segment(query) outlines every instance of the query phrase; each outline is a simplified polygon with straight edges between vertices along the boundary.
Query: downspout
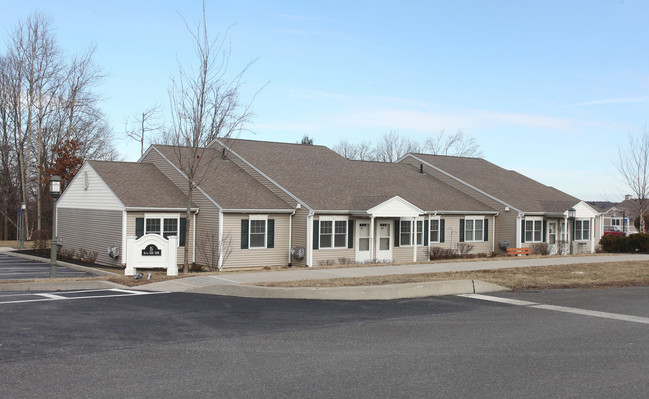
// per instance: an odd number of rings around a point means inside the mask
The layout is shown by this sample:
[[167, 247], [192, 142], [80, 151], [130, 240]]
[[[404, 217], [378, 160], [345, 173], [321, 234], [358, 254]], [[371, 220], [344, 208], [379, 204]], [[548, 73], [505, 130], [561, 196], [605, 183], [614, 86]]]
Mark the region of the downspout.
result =
[[516, 227], [516, 248], [520, 248], [522, 245], [522, 232], [521, 225], [522, 219], [525, 215], [522, 213], [518, 213]]
[[223, 242], [224, 244], [223, 237], [223, 227], [224, 221], [223, 223], [224, 214], [222, 209], [220, 207], [219, 212], [219, 220], [218, 233], [219, 247], [218, 262], [217, 267], [219, 271], [221, 271], [223, 267]]
[[196, 216], [199, 211], [198, 209], [194, 214], [193, 216], [192, 231], [192, 262], [195, 263], [196, 261]]
[[126, 256], [127, 252], [126, 247], [127, 225], [127, 211], [125, 210], [123, 211], [122, 220], [122, 230], [121, 249], [120, 253], [121, 257], [121, 263], [126, 266], [127, 261]]
[[496, 231], [496, 218], [499, 214], [500, 213], [496, 213], [492, 218], [492, 253], [495, 253]]
[[297, 208], [293, 210], [293, 211], [289, 216], [289, 225], [288, 246], [288, 266], [292, 268], [292, 256], [291, 252], [292, 246], [292, 220], [297, 210]]
[[314, 212], [310, 211], [307, 217], [307, 237], [306, 260], [306, 267], [312, 267], [313, 255], [313, 222]]

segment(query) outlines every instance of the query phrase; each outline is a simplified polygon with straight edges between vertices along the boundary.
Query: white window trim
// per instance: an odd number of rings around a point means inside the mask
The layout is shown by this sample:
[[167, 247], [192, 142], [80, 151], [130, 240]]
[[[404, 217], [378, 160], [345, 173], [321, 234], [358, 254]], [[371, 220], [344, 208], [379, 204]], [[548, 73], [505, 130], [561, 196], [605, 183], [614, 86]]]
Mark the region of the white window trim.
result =
[[[441, 217], [437, 216], [432, 216], [434, 217], [429, 217], [429, 232], [428, 230], [429, 246], [432, 242], [432, 244], [437, 243], [441, 243]], [[432, 221], [437, 221], [438, 223], [437, 236], [437, 240], [435, 241], [431, 240], [431, 235]]]
[[[484, 230], [485, 222], [486, 218], [483, 216], [466, 216], [464, 219], [464, 242], [484, 242]], [[467, 221], [470, 220], [474, 221], [473, 226], [474, 226], [473, 231], [473, 236], [474, 236], [472, 240], [468, 240], [467, 237]], [[481, 235], [480, 239], [476, 239], [475, 234], [476, 229], [475, 228], [475, 221], [476, 221], [478, 220], [482, 221], [482, 224]]]
[[[524, 218], [525, 224], [525, 228], [523, 231], [523, 236], [525, 240], [525, 243], [539, 243], [543, 242], [543, 237], [544, 233], [543, 228], [543, 218], [541, 217], [526, 217]], [[534, 232], [535, 232], [534, 228], [536, 224], [536, 222], [540, 222], [541, 224], [541, 239], [539, 240], [535, 240], [534, 237]], [[527, 224], [528, 220], [533, 222], [532, 231], [532, 240], [527, 240], [526, 234], [527, 230]]]
[[[411, 247], [415, 246], [414, 244], [417, 240], [417, 222], [422, 222], [422, 242], [420, 245], [417, 241], [416, 246], [423, 246], [424, 226], [424, 217], [415, 218], [413, 224], [413, 218], [400, 218], [399, 230], [398, 235], [399, 233], [399, 243], [400, 247]], [[401, 227], [404, 222], [411, 223], [410, 240], [410, 244], [404, 245], [401, 236]]]
[[[248, 249], [253, 250], [262, 250], [267, 249], [268, 239], [268, 215], [249, 215], [248, 220]], [[252, 229], [251, 222], [260, 220], [265, 221], [264, 228], [264, 246], [252, 246]]]
[[[146, 224], [147, 219], [159, 219], [160, 223], [160, 235], [164, 237], [164, 219], [177, 219], [176, 227], [177, 226], [176, 234], [177, 240], [177, 246], [180, 246], [180, 213], [168, 213], [170, 214], [162, 213], [144, 213], [144, 234], [150, 234], [147, 230], [147, 222]], [[158, 233], [151, 233], [156, 234]]]
[[[319, 229], [318, 232], [318, 248], [324, 250], [336, 250], [347, 249], [348, 237], [349, 231], [348, 224], [349, 216], [320, 216], [318, 222]], [[335, 246], [335, 221], [345, 221], [345, 235], [344, 246], [338, 247]], [[327, 222], [332, 222], [331, 243], [332, 247], [323, 247], [321, 238], [322, 236], [322, 227], [321, 223], [324, 221]]]
[[[576, 238], [577, 234], [576, 224], [574, 229], [575, 231], [575, 236], [574, 241], [579, 242], [586, 242], [590, 241], [590, 238], [592, 234], [592, 230], [593, 224], [590, 219], [586, 218], [576, 218], [575, 223], [579, 221], [579, 222], [581, 222], [582, 229], [581, 227], [580, 234], [581, 238], [579, 239]], [[588, 222], [589, 224], [588, 233], [589, 231], [588, 238], [584, 240], [583, 236], [584, 228], [583, 230], [583, 222]]]

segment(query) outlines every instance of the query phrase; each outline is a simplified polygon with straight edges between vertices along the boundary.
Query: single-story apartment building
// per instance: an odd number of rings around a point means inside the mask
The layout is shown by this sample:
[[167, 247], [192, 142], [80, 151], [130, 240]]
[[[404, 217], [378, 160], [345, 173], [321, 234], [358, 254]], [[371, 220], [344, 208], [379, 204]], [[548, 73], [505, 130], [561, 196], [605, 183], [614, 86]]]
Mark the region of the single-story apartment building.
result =
[[546, 242], [558, 252], [561, 245], [571, 244], [573, 251], [593, 252], [597, 241], [597, 212], [580, 200], [514, 172], [504, 170], [481, 159], [408, 154], [397, 163], [388, 163], [348, 160], [324, 146], [232, 139], [217, 139], [209, 147], [201, 149], [199, 166], [195, 175], [190, 218], [186, 218], [188, 182], [181, 160], [187, 156], [187, 149], [161, 145], [152, 145], [138, 162], [87, 161], [64, 192], [57, 203], [57, 233], [64, 248], [98, 252], [100, 262], [115, 265], [126, 264], [126, 237], [153, 234], [178, 236], [178, 262], [182, 263], [186, 250], [189, 261], [221, 268], [282, 265], [311, 266], [340, 263], [385, 262], [405, 263], [427, 260], [432, 247], [486, 254], [502, 252], [506, 241], [512, 247], [528, 246], [538, 242]]

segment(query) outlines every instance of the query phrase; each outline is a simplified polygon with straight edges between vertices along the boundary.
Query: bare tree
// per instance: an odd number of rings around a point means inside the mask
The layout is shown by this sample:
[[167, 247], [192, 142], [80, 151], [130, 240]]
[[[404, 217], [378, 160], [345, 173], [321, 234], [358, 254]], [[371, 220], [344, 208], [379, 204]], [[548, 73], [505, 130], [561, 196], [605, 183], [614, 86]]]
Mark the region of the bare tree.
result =
[[157, 104], [143, 111], [139, 117], [134, 119], [132, 123], [136, 124], [138, 128], [133, 128], [129, 129], [129, 122], [125, 121], [125, 132], [128, 137], [139, 142], [141, 146], [141, 155], [143, 155], [144, 151], [145, 136], [150, 132], [155, 131], [160, 131], [162, 128], [162, 124], [157, 119], [157, 115], [160, 111], [160, 105]]
[[332, 150], [336, 152], [340, 155], [347, 159], [353, 160], [358, 159], [358, 146], [352, 143], [346, 139], [341, 139], [337, 144], [332, 147]]
[[626, 147], [618, 147], [618, 158], [615, 165], [623, 180], [635, 195], [638, 201], [640, 228], [641, 233], [646, 233], [645, 215], [647, 214], [649, 190], [649, 133], [645, 125], [642, 132], [637, 136], [629, 135]]
[[388, 133], [381, 136], [375, 148], [374, 153], [376, 160], [382, 162], [395, 162], [404, 155], [410, 152], [419, 152], [420, 146], [418, 143], [405, 137], [400, 136], [398, 132], [393, 130]]
[[437, 155], [446, 155], [468, 157], [475, 157], [479, 158], [483, 156], [474, 137], [470, 137], [459, 129], [455, 134], [448, 135], [442, 130], [435, 136], [428, 137], [425, 141], [424, 148], [426, 152]]
[[[202, 21], [193, 29], [183, 20], [187, 29], [192, 35], [197, 65], [187, 68], [179, 61], [177, 76], [172, 78], [169, 90], [170, 105], [172, 124], [164, 140], [168, 144], [174, 146], [175, 160], [187, 178], [187, 205], [186, 209], [187, 231], [191, 231], [191, 211], [194, 190], [206, 176], [214, 173], [218, 162], [211, 162], [214, 158], [201, 156], [205, 148], [217, 138], [227, 139], [235, 136], [243, 130], [252, 116], [250, 109], [252, 103], [242, 104], [239, 99], [239, 91], [242, 85], [242, 78], [254, 60], [232, 78], [228, 78], [228, 68], [231, 49], [227, 40], [227, 31], [220, 40], [213, 41], [209, 39], [206, 21], [205, 3], [203, 3]], [[185, 251], [183, 271], [189, 273], [188, 251]]]

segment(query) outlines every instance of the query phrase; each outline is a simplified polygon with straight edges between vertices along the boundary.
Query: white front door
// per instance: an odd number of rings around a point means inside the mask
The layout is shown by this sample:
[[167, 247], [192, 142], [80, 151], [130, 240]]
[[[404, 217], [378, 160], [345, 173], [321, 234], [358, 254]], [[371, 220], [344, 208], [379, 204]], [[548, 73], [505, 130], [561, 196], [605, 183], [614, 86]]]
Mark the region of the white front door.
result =
[[557, 254], [558, 250], [557, 239], [557, 222], [555, 221], [550, 221], [547, 223], [548, 235], [548, 241], [550, 254]]
[[392, 261], [392, 223], [388, 222], [377, 222], [376, 247], [376, 260], [380, 262], [381, 261]]
[[355, 258], [356, 262], [368, 262], [371, 260], [370, 241], [370, 221], [365, 219], [360, 219], [356, 221], [356, 249]]

